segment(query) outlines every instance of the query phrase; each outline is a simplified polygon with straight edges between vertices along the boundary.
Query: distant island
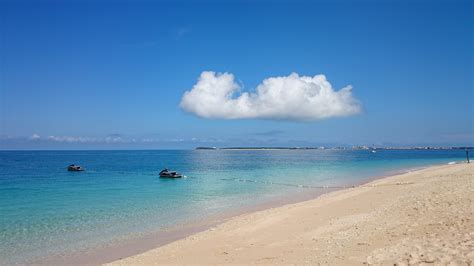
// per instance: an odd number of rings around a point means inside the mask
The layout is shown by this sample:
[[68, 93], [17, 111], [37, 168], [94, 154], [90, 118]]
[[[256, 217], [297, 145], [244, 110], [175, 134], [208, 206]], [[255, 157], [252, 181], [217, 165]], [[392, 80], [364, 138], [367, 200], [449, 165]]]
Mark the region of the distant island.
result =
[[329, 147], [321, 146], [319, 147], [225, 147], [221, 148], [215, 147], [196, 147], [195, 150], [369, 150], [373, 149], [384, 150], [470, 150], [474, 149], [474, 147], [453, 147], [431, 146], [395, 147], [380, 147], [358, 146], [343, 146]]

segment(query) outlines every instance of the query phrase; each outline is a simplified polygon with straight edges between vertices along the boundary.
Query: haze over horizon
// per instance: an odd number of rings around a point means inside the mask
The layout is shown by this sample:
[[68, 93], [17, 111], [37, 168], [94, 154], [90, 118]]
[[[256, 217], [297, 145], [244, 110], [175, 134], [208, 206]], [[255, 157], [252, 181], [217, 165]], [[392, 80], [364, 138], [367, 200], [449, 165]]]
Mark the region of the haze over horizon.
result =
[[335, 146], [339, 145], [414, 146], [474, 146], [473, 1], [389, 1], [388, 2], [354, 1], [323, 2], [259, 2], [233, 1], [226, 4], [208, 1], [112, 3], [1, 1], [0, 6], [0, 105], [0, 149], [186, 149], [201, 146]]

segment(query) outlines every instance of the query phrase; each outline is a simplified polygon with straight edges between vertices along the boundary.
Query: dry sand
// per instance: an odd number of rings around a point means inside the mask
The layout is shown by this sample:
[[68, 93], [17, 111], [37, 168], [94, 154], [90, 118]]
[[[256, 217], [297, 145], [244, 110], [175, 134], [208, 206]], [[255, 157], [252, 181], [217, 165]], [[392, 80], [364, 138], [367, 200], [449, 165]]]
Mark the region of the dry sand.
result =
[[474, 163], [431, 167], [426, 169], [381, 179], [359, 187], [333, 192], [312, 200], [239, 216], [208, 230], [138, 255], [126, 258], [112, 263], [118, 265], [157, 264], [316, 264], [346, 265], [375, 264], [421, 264], [425, 263], [473, 265], [474, 258]]

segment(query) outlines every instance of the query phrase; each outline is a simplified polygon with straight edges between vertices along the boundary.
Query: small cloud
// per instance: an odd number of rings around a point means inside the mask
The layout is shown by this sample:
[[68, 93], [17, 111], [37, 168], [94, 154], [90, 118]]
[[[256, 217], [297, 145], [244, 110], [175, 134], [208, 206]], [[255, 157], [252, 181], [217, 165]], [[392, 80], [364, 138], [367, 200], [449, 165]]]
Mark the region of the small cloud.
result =
[[50, 136], [49, 135], [48, 140], [56, 142], [76, 143], [91, 143], [100, 142], [100, 140], [96, 138], [83, 137], [69, 136]]
[[338, 91], [334, 90], [324, 75], [306, 76], [300, 76], [296, 73], [281, 77], [271, 77], [266, 79], [257, 87], [255, 92], [240, 92], [241, 88], [234, 78], [234, 74], [226, 73], [218, 73], [210, 71], [206, 71], [201, 73], [197, 82], [190, 91], [186, 91], [181, 99], [180, 106], [183, 110], [204, 118], [237, 119], [254, 119], [287, 120], [308, 121], [355, 115], [360, 113], [362, 108], [359, 102], [352, 95], [352, 86], [347, 86]]
[[127, 142], [120, 136], [107, 136], [106, 138], [105, 136], [104, 142], [107, 143], [122, 143]]
[[48, 136], [47, 140], [55, 142], [76, 143], [108, 143], [106, 144], [115, 143], [126, 143], [131, 141], [125, 139], [121, 136], [118, 134], [113, 134], [105, 137], [101, 137], [97, 138], [93, 137], [71, 136]]
[[33, 140], [37, 140], [41, 138], [40, 135], [39, 135], [35, 133], [36, 134], [31, 135], [29, 139]]
[[145, 138], [141, 139], [141, 142], [146, 143], [151, 143], [158, 142], [161, 140], [154, 138]]
[[180, 40], [182, 38], [188, 33], [192, 30], [191, 29], [186, 27], [180, 27], [175, 30], [175, 36], [176, 40]]

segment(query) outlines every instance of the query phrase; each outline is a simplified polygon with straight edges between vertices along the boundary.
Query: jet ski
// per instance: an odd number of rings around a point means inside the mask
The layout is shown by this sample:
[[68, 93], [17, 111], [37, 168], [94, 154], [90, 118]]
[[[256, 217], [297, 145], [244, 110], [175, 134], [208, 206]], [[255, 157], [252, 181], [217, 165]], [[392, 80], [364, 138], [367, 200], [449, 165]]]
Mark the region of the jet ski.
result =
[[163, 169], [159, 174], [160, 177], [163, 178], [182, 178], [183, 176], [183, 175], [175, 171], [171, 171], [168, 169]]
[[69, 171], [84, 171], [85, 169], [81, 166], [76, 165], [72, 164], [68, 166], [67, 169]]

